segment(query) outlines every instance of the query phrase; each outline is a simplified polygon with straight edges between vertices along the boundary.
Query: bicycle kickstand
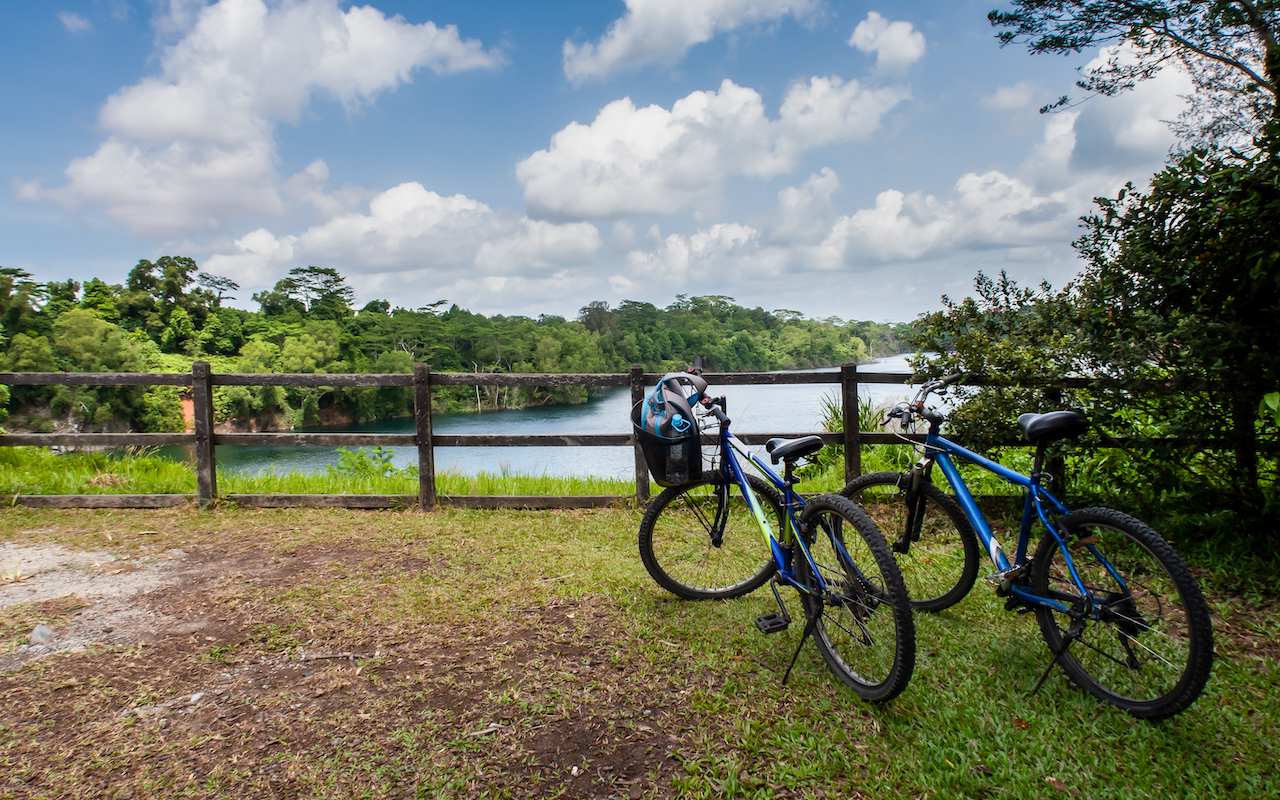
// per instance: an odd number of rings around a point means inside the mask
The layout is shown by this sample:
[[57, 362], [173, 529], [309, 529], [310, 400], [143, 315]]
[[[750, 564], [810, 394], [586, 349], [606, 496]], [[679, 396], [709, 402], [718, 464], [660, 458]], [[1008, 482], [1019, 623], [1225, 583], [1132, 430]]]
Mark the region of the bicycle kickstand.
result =
[[1074, 619], [1068, 629], [1062, 644], [1053, 655], [1051, 661], [1033, 689], [1028, 693], [1028, 697], [1034, 696], [1044, 684], [1053, 668], [1059, 661], [1061, 657], [1067, 650], [1072, 642], [1082, 634], [1084, 629], [1084, 620]]
[[793, 655], [787, 670], [782, 680], [782, 685], [786, 685], [788, 679], [806, 639], [810, 636], [815, 628], [817, 623], [821, 616], [822, 610], [821, 604], [818, 602], [813, 610], [806, 609], [808, 618], [799, 643]]

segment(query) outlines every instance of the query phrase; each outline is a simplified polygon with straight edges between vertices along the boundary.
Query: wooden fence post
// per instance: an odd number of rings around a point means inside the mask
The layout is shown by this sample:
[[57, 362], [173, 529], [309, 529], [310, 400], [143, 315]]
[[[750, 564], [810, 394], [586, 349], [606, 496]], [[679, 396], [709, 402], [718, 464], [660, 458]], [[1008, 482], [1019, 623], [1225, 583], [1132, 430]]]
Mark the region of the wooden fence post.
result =
[[[1044, 468], [1052, 480], [1051, 491], [1060, 498], [1064, 498], [1067, 494], [1068, 484], [1068, 478], [1065, 458], [1060, 454], [1050, 457]], [[1063, 398], [1061, 389], [1056, 387], [1049, 387], [1044, 390], [1045, 401], [1049, 410], [1057, 410], [1062, 408]]]
[[[635, 439], [633, 431], [633, 446], [635, 462], [636, 490], [636, 500], [645, 504], [650, 498], [650, 484], [647, 464], [639, 444]], [[632, 407], [644, 399], [644, 371], [642, 365], [632, 365], [629, 372], [629, 379]]]
[[192, 366], [192, 391], [196, 457], [197, 496], [200, 507], [206, 506], [217, 496], [216, 465], [212, 435], [213, 431], [211, 369], [209, 363], [204, 361], [195, 361]]
[[429, 365], [417, 362], [414, 366], [414, 397], [419, 477], [419, 503], [422, 511], [433, 511], [436, 505], [436, 489], [435, 485], [431, 395], [430, 382], [431, 370]]
[[849, 482], [862, 474], [861, 455], [861, 445], [857, 369], [856, 363], [848, 363], [841, 366], [841, 386], [842, 420], [844, 444], [845, 483]]

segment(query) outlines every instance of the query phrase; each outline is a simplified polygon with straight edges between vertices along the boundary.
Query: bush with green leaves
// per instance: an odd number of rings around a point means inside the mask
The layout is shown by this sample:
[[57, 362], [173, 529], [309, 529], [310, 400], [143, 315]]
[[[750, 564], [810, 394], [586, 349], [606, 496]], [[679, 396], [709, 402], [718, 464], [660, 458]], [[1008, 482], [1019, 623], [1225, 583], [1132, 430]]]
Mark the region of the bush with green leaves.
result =
[[[952, 432], [984, 448], [1014, 435], [1017, 413], [1074, 406], [1091, 416], [1098, 429], [1083, 441], [1096, 444], [1105, 436], [1136, 439], [1139, 446], [1105, 457], [1118, 471], [1093, 470], [1100, 490], [1111, 484], [1109, 501], [1152, 515], [1190, 519], [1207, 514], [1227, 521], [1216, 531], [1243, 531], [1260, 538], [1276, 537], [1276, 464], [1258, 455], [1277, 452], [1277, 427], [1264, 398], [1280, 384], [1280, 162], [1263, 150], [1253, 156], [1193, 151], [1156, 176], [1146, 193], [1128, 187], [1115, 199], [1098, 199], [1098, 212], [1084, 219], [1086, 234], [1074, 244], [1087, 263], [1080, 277], [1061, 290], [1021, 288], [1002, 274], [998, 281], [979, 276], [976, 295], [923, 318], [912, 341], [919, 348], [940, 353], [916, 364], [923, 375], [938, 376], [959, 370], [979, 375], [998, 385], [964, 393], [967, 400], [952, 416]], [[1017, 385], [1074, 375], [1096, 378], [1090, 389], [1061, 392], [1021, 388]], [[1156, 443], [1155, 438], [1175, 438], [1177, 443]]]

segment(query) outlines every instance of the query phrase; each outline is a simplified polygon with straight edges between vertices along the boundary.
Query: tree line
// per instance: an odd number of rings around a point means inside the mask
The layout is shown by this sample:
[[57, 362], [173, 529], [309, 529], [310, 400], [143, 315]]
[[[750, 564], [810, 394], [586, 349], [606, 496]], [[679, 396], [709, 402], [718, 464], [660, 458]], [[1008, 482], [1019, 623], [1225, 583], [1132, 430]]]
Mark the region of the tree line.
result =
[[[24, 270], [0, 267], [0, 371], [188, 372], [194, 359], [209, 360], [216, 372], [347, 373], [408, 373], [415, 362], [429, 363], [435, 371], [542, 373], [621, 372], [636, 363], [651, 371], [682, 369], [698, 354], [715, 371], [753, 371], [830, 366], [906, 350], [909, 324], [805, 318], [799, 311], [741, 307], [730, 296], [678, 296], [665, 308], [639, 301], [590, 302], [572, 319], [554, 315], [532, 317], [476, 314], [443, 300], [415, 309], [393, 307], [387, 300], [373, 300], [358, 308], [355, 294], [337, 269], [311, 266], [296, 268], [271, 288], [251, 295], [259, 310], [249, 311], [228, 305], [240, 287], [233, 280], [201, 271], [193, 259], [179, 255], [139, 261], [119, 286], [99, 280], [38, 282]], [[86, 430], [173, 431], [183, 427], [180, 390], [173, 387], [13, 387], [11, 404], [16, 424], [36, 431], [64, 425]], [[409, 389], [374, 387], [346, 388], [218, 387], [215, 392], [215, 418], [245, 424], [300, 426], [335, 416], [360, 421], [405, 416], [413, 410]], [[443, 408], [511, 408], [586, 401], [585, 387], [488, 389], [478, 400], [471, 388], [437, 387], [433, 401]]]

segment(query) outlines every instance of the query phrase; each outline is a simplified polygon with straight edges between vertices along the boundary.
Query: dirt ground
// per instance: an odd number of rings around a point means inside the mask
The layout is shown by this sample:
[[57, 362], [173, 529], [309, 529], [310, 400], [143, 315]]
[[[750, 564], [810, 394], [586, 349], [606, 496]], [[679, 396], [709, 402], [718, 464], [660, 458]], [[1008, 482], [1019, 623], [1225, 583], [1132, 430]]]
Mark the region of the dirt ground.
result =
[[[590, 599], [541, 605], [474, 628], [397, 626], [375, 631], [320, 632], [304, 643], [287, 611], [245, 598], [270, 598], [370, 567], [370, 554], [347, 545], [299, 548], [283, 555], [254, 547], [166, 549], [129, 557], [36, 544], [0, 545], [0, 644], [0, 699], [1, 797], [294, 796], [545, 796], [630, 798], [668, 796], [682, 739], [691, 735], [682, 698], [694, 687], [656, 682], [647, 693], [624, 686], [609, 639], [610, 614]], [[391, 571], [432, 569], [430, 562], [390, 563], [379, 557], [379, 568]], [[36, 625], [47, 622], [53, 636], [47, 643], [30, 643]]]

